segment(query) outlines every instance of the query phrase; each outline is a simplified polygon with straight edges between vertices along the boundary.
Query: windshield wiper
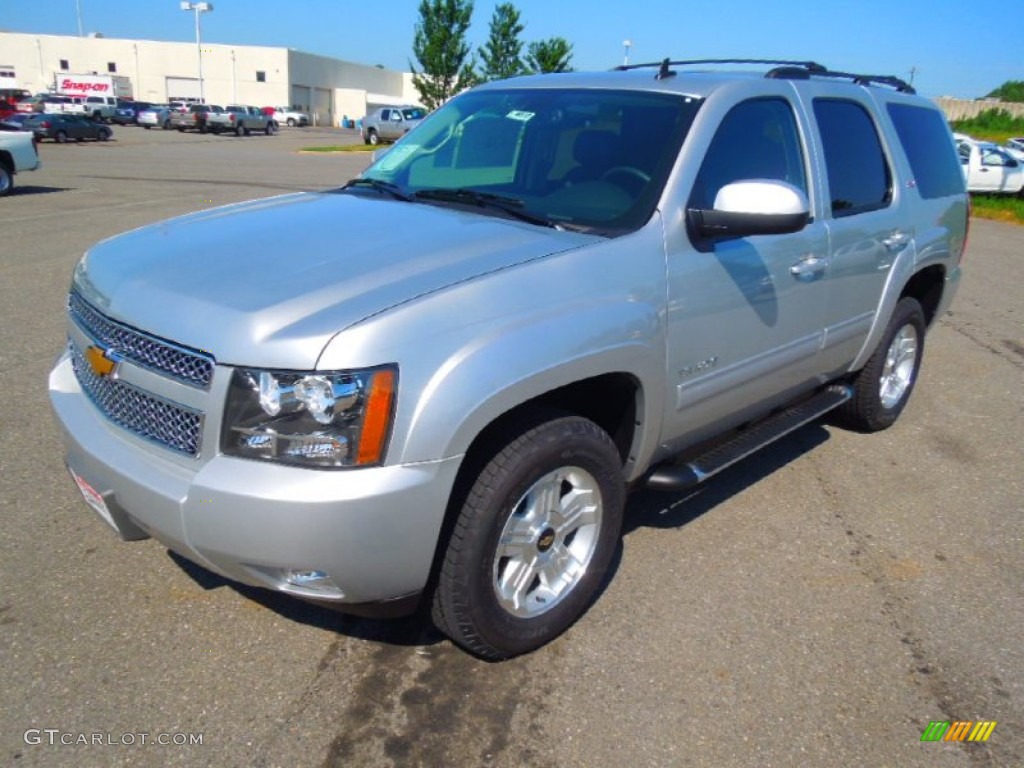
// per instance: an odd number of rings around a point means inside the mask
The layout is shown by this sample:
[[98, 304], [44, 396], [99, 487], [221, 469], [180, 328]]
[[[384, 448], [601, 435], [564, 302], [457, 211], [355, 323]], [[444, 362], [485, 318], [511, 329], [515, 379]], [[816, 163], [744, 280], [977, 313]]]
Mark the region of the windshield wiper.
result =
[[549, 219], [523, 210], [524, 203], [521, 199], [484, 192], [469, 188], [431, 188], [415, 192], [413, 196], [416, 200], [422, 200], [448, 202], [498, 210], [520, 220], [537, 225], [562, 230], [563, 226]]
[[342, 190], [361, 187], [367, 187], [380, 192], [390, 195], [396, 199], [407, 202], [412, 202], [413, 198], [404, 192], [401, 187], [395, 184], [372, 178], [363, 178], [362, 177], [352, 179], [342, 186]]

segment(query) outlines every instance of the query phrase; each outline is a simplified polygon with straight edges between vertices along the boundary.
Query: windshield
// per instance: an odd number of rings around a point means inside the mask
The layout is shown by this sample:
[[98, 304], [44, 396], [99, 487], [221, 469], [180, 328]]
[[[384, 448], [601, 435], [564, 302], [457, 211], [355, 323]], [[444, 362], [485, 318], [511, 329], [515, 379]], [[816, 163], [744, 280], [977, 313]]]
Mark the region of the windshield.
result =
[[[448, 205], [481, 204], [482, 196], [469, 197], [466, 192], [500, 197], [507, 212], [513, 202], [521, 212], [557, 226], [614, 235], [641, 227], [651, 216], [683, 140], [700, 105], [700, 100], [679, 95], [649, 92], [551, 88], [470, 91], [454, 99], [435, 112], [376, 161], [361, 178], [383, 182], [410, 198]], [[437, 194], [442, 190], [460, 190], [463, 195]], [[487, 206], [486, 213], [502, 214], [497, 206]]]

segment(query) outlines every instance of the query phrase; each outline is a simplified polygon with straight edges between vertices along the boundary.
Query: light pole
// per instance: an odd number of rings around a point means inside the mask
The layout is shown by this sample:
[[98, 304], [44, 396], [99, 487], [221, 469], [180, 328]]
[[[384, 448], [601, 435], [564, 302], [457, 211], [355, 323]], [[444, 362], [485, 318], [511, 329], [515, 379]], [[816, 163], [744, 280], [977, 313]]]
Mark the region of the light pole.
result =
[[187, 0], [181, 0], [180, 4], [180, 8], [185, 11], [193, 11], [195, 15], [196, 45], [197, 45], [199, 81], [200, 91], [200, 102], [205, 103], [205, 95], [202, 60], [201, 34], [200, 15], [204, 12], [209, 12], [214, 10], [212, 3], [206, 2], [190, 2]]
[[623, 66], [628, 66], [629, 56], [629, 52], [632, 42], [630, 39], [623, 40], [624, 52]]

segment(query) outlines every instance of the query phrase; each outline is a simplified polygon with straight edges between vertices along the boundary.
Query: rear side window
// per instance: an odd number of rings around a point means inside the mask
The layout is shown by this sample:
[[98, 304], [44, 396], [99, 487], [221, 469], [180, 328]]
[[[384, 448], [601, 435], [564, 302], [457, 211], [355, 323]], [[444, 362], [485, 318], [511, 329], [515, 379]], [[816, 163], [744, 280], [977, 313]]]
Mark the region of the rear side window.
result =
[[857, 102], [835, 99], [815, 99], [814, 112], [822, 140], [826, 165], [832, 213], [836, 218], [853, 215], [886, 207], [892, 199], [892, 176], [874, 124], [868, 112]]
[[957, 155], [951, 149], [951, 139], [943, 117], [938, 111], [922, 107], [890, 103], [887, 108], [902, 146], [910, 164], [920, 195], [926, 200], [964, 193], [964, 178], [957, 161]]

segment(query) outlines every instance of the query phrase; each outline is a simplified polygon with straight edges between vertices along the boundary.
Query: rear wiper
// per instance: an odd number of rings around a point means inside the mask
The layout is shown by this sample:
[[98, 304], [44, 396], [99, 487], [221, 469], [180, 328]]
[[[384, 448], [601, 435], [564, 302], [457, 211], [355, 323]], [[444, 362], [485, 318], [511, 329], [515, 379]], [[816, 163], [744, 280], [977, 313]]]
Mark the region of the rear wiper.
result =
[[396, 199], [407, 202], [411, 202], [414, 199], [404, 192], [401, 187], [395, 184], [371, 178], [353, 178], [341, 187], [342, 190], [360, 187], [367, 187], [390, 195]]
[[499, 210], [515, 218], [530, 223], [560, 230], [564, 229], [561, 225], [547, 218], [527, 212], [523, 209], [524, 201], [520, 199], [483, 192], [469, 188], [434, 188], [417, 191], [413, 197], [418, 200], [430, 200], [455, 203]]

